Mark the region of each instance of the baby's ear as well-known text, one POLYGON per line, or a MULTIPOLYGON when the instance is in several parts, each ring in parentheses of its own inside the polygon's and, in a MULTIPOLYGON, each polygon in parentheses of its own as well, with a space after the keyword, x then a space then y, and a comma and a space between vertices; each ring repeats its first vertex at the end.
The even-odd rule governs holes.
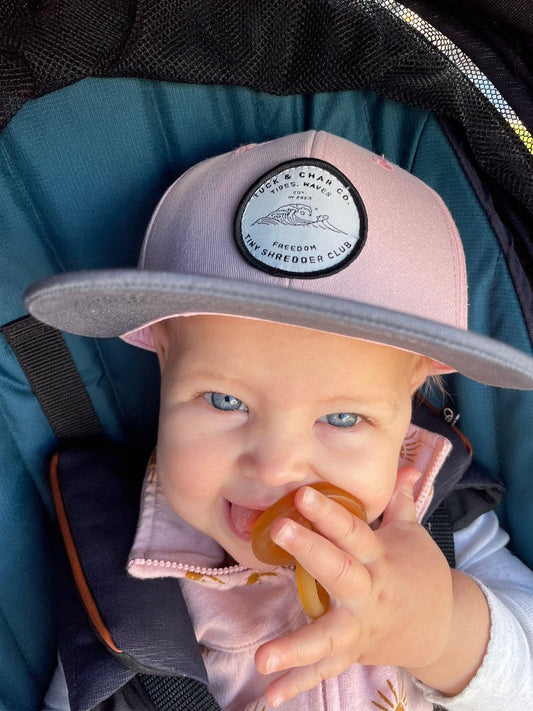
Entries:
POLYGON ((417 356, 415 364, 414 364, 411 376, 411 394, 414 394, 426 381, 431 375, 433 368, 433 363, 431 359, 425 356, 417 356))
POLYGON ((169 338, 167 325, 166 321, 161 321, 155 323, 150 326, 152 338, 152 342, 159 361, 161 373, 163 373, 167 360, 169 345, 169 338))

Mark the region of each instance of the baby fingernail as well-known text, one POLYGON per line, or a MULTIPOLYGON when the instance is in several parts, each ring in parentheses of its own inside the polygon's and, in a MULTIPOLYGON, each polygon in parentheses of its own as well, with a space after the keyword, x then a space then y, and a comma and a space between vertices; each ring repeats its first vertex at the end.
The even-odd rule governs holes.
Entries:
POLYGON ((414 471, 411 476, 410 479, 410 481, 414 484, 419 481, 422 477, 422 473, 419 471, 414 471))
POLYGON ((420 480, 422 478, 422 474, 417 471, 413 473, 409 479, 409 483, 411 490, 413 489, 420 480))
POLYGON ((422 475, 419 471, 414 471, 407 479, 404 484, 400 487, 402 492, 406 495, 412 496, 414 487, 416 486, 417 482, 421 479, 422 475))
POLYGON ((304 490, 302 498, 304 505, 310 508, 316 506, 318 500, 318 496, 315 490, 307 486, 304 490))
POLYGON ((267 659, 266 664, 266 673, 269 674, 274 672, 277 670, 279 663, 279 659, 278 655, 274 654, 270 654, 267 659))
POLYGON ((294 534, 294 526, 293 521, 287 520, 273 538, 274 538, 275 542, 283 544, 289 542, 293 538, 294 534))

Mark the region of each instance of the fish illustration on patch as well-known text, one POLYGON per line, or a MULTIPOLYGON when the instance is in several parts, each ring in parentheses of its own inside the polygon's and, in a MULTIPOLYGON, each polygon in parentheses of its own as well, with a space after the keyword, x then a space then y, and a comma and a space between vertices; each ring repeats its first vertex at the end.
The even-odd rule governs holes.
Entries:
POLYGON ((256 220, 253 224, 282 225, 298 227, 306 227, 310 226, 331 231, 340 234, 346 234, 344 231, 337 228, 329 221, 329 215, 319 215, 313 218, 311 206, 303 204, 294 203, 281 206, 272 211, 265 216, 256 220))

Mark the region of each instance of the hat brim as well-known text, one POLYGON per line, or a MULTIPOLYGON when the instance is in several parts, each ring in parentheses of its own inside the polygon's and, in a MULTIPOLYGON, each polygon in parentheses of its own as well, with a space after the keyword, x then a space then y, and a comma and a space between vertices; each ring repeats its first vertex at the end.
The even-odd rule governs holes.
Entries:
POLYGON ((33 285, 25 294, 25 304, 34 317, 60 330, 91 337, 117 337, 149 323, 172 315, 203 314, 224 314, 284 323, 372 341, 423 354, 477 381, 488 385, 518 389, 533 389, 533 357, 506 344, 481 334, 456 328, 437 322, 363 303, 276 286, 254 284, 249 282, 193 275, 128 269, 120 270, 113 269, 76 272, 58 275, 33 285))

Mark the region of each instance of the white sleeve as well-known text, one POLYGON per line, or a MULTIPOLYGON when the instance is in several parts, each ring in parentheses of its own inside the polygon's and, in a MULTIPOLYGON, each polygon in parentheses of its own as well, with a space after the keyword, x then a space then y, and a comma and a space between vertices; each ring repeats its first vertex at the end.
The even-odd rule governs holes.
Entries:
POLYGON ((444 707, 449 711, 479 711, 483 709, 504 709, 508 711, 522 711, 527 708, 532 708, 533 690, 533 572, 527 567, 506 548, 509 537, 500 527, 496 515, 492 512, 483 515, 466 528, 454 534, 456 553, 457 568, 474 578, 482 589, 488 601, 491 618, 490 638, 488 648, 480 669, 465 690, 455 697, 446 697, 424 686, 424 694, 429 701, 444 707))
POLYGON ((58 664, 44 700, 44 705, 42 711, 71 711, 68 696, 68 691, 65 676, 61 662, 58 657, 58 664))

